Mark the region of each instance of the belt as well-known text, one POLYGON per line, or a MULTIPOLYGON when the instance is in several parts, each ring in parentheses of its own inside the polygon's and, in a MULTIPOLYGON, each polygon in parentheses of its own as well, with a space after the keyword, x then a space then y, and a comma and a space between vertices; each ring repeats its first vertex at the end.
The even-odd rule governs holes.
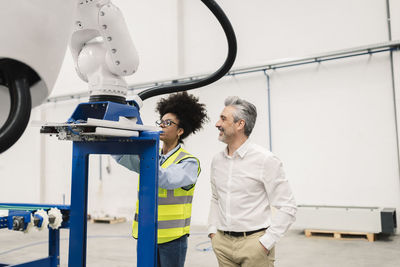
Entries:
POLYGON ((224 234, 229 235, 235 237, 241 237, 250 235, 267 229, 268 228, 261 228, 263 229, 253 230, 255 231, 239 232, 227 231, 223 231, 224 234))

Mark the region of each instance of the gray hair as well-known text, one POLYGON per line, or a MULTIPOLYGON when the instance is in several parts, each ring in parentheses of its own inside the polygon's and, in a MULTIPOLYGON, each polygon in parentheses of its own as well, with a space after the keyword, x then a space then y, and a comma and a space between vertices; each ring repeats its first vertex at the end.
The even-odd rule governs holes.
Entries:
POLYGON ((251 133, 255 125, 256 120, 257 116, 257 111, 255 105, 247 101, 236 96, 231 96, 225 99, 225 106, 233 106, 235 109, 234 115, 233 113, 234 122, 236 122, 240 120, 244 120, 245 122, 244 134, 248 137, 251 133))

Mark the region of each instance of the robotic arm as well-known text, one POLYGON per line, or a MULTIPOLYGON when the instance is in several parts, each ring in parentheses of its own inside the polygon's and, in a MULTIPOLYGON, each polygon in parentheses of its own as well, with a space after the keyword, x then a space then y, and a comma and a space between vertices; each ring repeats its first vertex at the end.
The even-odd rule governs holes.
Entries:
POLYGON ((136 72, 139 62, 137 51, 130 37, 128 29, 120 10, 108 0, 95 0, 93 1, 79 1, 77 14, 75 22, 74 30, 71 37, 70 48, 75 64, 75 68, 77 73, 80 78, 89 84, 90 96, 90 102, 105 101, 111 101, 125 103, 128 86, 122 76, 127 76, 136 72))
MULTIPOLYGON (((125 104, 128 87, 123 77, 135 73, 139 64, 138 56, 121 13, 109 0, 39 0, 35 1, 15 0, 3 0, 2 4, 8 8, 0 8, 0 21, 8 26, 0 28, 0 35, 4 37, 0 44, 0 153, 4 152, 16 142, 24 131, 29 120, 31 107, 38 105, 45 100, 52 90, 61 66, 68 43, 75 63, 75 68, 79 77, 89 84, 90 96, 90 102, 105 102, 125 104)), ((163 85, 142 91, 131 104, 140 108, 143 100, 157 95, 189 90, 205 86, 223 77, 229 70, 235 61, 237 49, 236 39, 232 26, 224 13, 214 0, 201 0, 215 16, 220 23, 226 35, 228 44, 228 54, 224 63, 217 71, 205 77, 185 82, 163 85)), ((113 117, 124 116, 132 118, 132 112, 125 115, 114 112, 113 117)), ((141 123, 140 119, 136 122, 141 123)))

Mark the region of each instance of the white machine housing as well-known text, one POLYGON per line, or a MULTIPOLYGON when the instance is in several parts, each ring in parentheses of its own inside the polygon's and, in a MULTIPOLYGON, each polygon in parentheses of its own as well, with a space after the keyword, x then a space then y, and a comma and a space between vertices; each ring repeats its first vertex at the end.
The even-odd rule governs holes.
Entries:
POLYGON ((387 209, 378 207, 362 207, 328 206, 299 205, 296 217, 296 221, 292 227, 294 229, 305 230, 303 229, 318 230, 339 231, 350 232, 354 232, 377 233, 386 232, 390 233, 394 231, 396 227, 395 216, 389 214, 389 220, 382 219, 387 215, 387 209), (392 229, 387 230, 388 222, 392 229))
MULTIPOLYGON (((0 14, 3 24, 0 28, 0 34, 1 38, 0 47, 0 58, 10 58, 21 62, 30 67, 42 79, 31 87, 32 108, 42 103, 51 92, 55 83, 65 55, 66 50, 72 29, 78 0, 43 0, 37 1, 15 0, 1 0, 0 14)), ((7 105, 8 98, 0 98, 0 106, 7 105)))

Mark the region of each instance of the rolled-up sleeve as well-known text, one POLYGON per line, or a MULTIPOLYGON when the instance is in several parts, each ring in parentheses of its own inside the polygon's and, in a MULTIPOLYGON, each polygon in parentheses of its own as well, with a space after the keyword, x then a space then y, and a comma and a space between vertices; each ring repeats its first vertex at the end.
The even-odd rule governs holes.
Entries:
MULTIPOLYGON (((173 189, 187 186, 195 184, 197 181, 199 165, 198 161, 194 158, 188 158, 183 160, 177 164, 172 164, 165 168, 159 167, 159 187, 166 189, 173 189)), ((112 155, 116 162, 121 165, 136 173, 140 173, 140 160, 138 155, 112 155)))
POLYGON ((196 183, 198 175, 198 167, 199 169, 198 161, 194 158, 188 158, 176 164, 172 164, 165 168, 159 168, 159 187, 166 189, 173 189, 188 186, 196 183))
POLYGON ((135 173, 140 173, 140 160, 138 155, 112 155, 112 156, 117 163, 127 168, 132 171, 137 172, 135 173))

